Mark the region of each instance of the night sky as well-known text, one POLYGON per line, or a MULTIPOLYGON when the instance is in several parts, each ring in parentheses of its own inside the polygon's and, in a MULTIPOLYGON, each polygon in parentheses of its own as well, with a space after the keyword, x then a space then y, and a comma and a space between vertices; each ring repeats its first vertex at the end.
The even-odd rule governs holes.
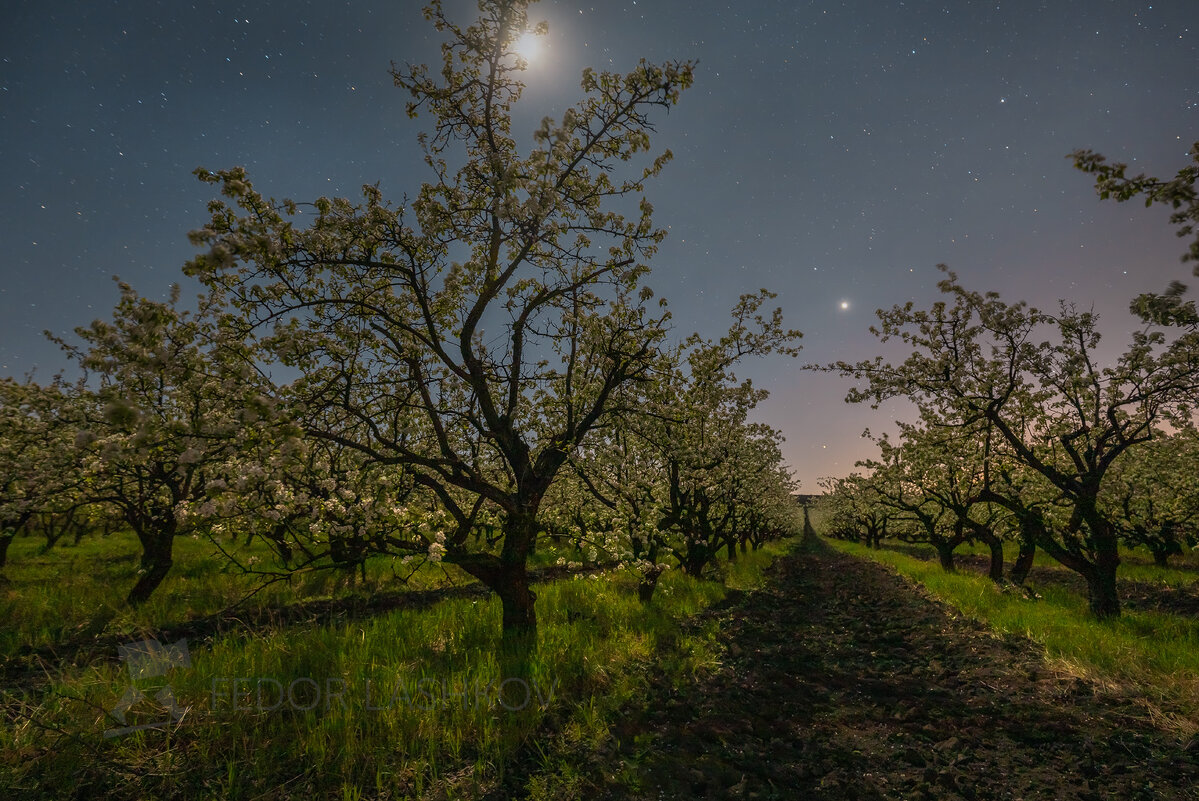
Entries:
MULTIPOLYGON (((1153 174, 1176 173, 1199 134, 1199 4, 1192 0, 1141 3, 1116 0, 755 2, 637 0, 586 5, 548 0, 531 8, 530 19, 550 22, 546 47, 532 62, 514 132, 526 132, 576 99, 583 66, 626 71, 638 60, 698 59, 697 81, 668 116, 660 113, 654 143, 677 156, 646 193, 670 236, 653 262, 649 283, 671 303, 680 337, 693 330, 718 336, 738 295, 764 286, 778 292, 789 325, 805 332, 801 360, 771 359, 741 369, 772 394, 758 415, 787 435, 786 456, 808 492, 822 475, 843 475, 872 450, 859 436, 905 410, 845 406, 846 379, 799 370, 800 363, 863 358, 879 351, 868 329, 877 307, 935 297, 936 263, 947 262, 968 286, 1051 308, 1060 297, 1101 312, 1113 348, 1133 326, 1128 299, 1190 275, 1164 210, 1101 202, 1065 156, 1085 146, 1153 174)), ((0 28, 0 271, 0 374, 47 379, 67 362, 41 331, 65 332, 109 313, 117 298, 114 273, 151 297, 162 297, 193 252, 185 233, 204 224, 212 189, 191 177, 192 169, 246 165, 257 189, 275 197, 358 196, 360 184, 377 182, 395 200, 428 178, 414 138, 429 120, 410 121, 387 71, 390 62, 434 62, 439 39, 414 2, 153 2, 149 0, 44 3, 16 0, 0 28)), ((473 18, 474 3, 446 0, 457 19, 473 18)))

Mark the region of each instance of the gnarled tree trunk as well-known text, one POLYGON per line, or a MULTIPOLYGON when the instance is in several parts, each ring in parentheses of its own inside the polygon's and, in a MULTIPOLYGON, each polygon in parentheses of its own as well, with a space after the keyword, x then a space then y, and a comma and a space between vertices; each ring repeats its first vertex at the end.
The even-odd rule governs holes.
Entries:
POLYGON ((988 528, 984 526, 976 530, 976 537, 989 547, 990 559, 988 571, 989 578, 996 583, 1002 583, 1004 578, 1003 571, 1004 564, 1003 541, 988 528))
POLYGON ((166 577, 173 564, 172 554, 175 529, 175 524, 167 526, 140 530, 137 533, 142 545, 141 570, 140 577, 128 595, 126 601, 129 606, 137 607, 145 603, 166 577))
POLYGON ((656 566, 642 574, 638 587, 638 596, 641 603, 646 604, 651 603, 657 584, 658 580, 663 572, 661 567, 656 566))
POLYGON ((531 659, 537 648, 537 619, 535 606, 536 596, 531 588, 527 567, 528 554, 537 532, 536 512, 509 513, 503 524, 504 542, 500 556, 475 554, 449 558, 495 593, 501 602, 502 618, 502 633, 496 657, 500 668, 499 684, 502 702, 510 709, 526 691, 531 675, 531 659))
POLYGON ((1096 555, 1096 562, 1092 569, 1083 573, 1088 585, 1090 611, 1099 619, 1118 617, 1122 611, 1117 588, 1117 571, 1120 560, 1113 542, 1112 547, 1100 549, 1096 555))
POLYGON ((1036 551, 1035 541, 1028 537, 1021 537, 1018 553, 1009 575, 1009 580, 1016 585, 1023 585, 1033 565, 1036 551))

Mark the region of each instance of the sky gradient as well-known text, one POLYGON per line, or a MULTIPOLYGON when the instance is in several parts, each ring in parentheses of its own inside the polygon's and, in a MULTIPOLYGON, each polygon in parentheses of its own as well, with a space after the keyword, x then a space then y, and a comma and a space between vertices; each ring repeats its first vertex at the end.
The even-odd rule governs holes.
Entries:
MULTIPOLYGON (((670 228, 648 282, 670 301, 678 332, 720 335, 737 296, 764 286, 777 292, 789 325, 805 332, 800 360, 761 360, 739 370, 772 393, 757 414, 787 436, 785 455, 809 493, 820 475, 844 475, 873 450, 859 435, 906 413, 901 404, 878 411, 843 404, 847 380, 800 370, 800 363, 865 358, 880 351, 868 329, 877 307, 935 298, 936 263, 947 262, 967 286, 1052 308, 1060 297, 1099 311, 1112 349, 1136 323, 1126 312, 1129 299, 1190 275, 1164 210, 1100 202, 1066 155, 1085 146, 1157 176, 1178 171, 1199 134, 1199 5, 1193 0, 1147 3, 1104 0, 1033 2, 886 0, 725 2, 645 0, 588 4, 545 0, 529 13, 550 23, 546 46, 531 65, 513 131, 524 134, 577 99, 582 68, 626 70, 641 58, 698 60, 696 83, 670 115, 658 114, 654 146, 673 150, 676 158, 647 190, 658 224, 670 228)), ((67 363, 42 330, 61 334, 109 313, 117 298, 114 273, 150 297, 163 297, 193 251, 185 234, 204 223, 212 190, 189 175, 193 169, 245 165, 258 190, 277 197, 357 196, 360 184, 377 183, 394 200, 429 178, 414 139, 428 119, 408 120, 388 64, 436 60, 438 39, 416 2, 172 2, 91 0, 49 5, 19 1, 0 32, 0 238, 5 250, 0 287, 0 374, 48 378, 67 363)), ((462 21, 473 17, 473 2, 446 0, 446 10, 462 21)))

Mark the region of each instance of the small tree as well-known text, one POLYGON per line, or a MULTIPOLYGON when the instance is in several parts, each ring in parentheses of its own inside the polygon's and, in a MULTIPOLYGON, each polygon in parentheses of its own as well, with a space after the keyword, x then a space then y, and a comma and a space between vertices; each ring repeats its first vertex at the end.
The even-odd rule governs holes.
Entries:
MULTIPOLYGON (((848 476, 839 478, 825 477, 820 482, 825 491, 820 501, 820 509, 826 519, 827 534, 835 538, 855 542, 864 538, 866 547, 879 548, 883 538, 887 536, 891 510, 880 502, 878 495, 870 485, 871 478, 855 473, 848 476)), ((892 522, 891 528, 897 528, 892 522)))
POLYGON ((988 486, 988 461, 991 455, 990 435, 987 429, 947 428, 936 425, 936 421, 925 419, 918 425, 900 423, 900 443, 894 444, 885 436, 877 440, 881 453, 878 461, 871 460, 861 464, 874 470, 871 483, 881 502, 912 518, 919 526, 907 529, 915 533, 902 539, 927 542, 936 548, 942 566, 947 570, 954 569, 954 551, 963 543, 977 541, 987 545, 991 552, 989 575, 996 582, 1003 581, 1003 544, 995 529, 999 510, 985 502, 988 486))
POLYGON ((72 388, 57 379, 44 387, 34 382, 2 378, 0 382, 0 570, 6 565, 8 549, 18 532, 27 529, 40 514, 69 512, 79 506, 78 477, 73 470, 71 455, 75 433, 69 422, 72 388))
POLYGON ((913 448, 894 445, 885 436, 877 440, 882 453, 880 459, 864 461, 859 465, 873 470, 868 485, 880 505, 888 509, 889 535, 908 543, 928 543, 936 550, 942 569, 952 572, 955 568, 954 552, 968 538, 961 526, 953 526, 954 518, 950 510, 924 489, 925 472, 907 456, 913 448))
POLYGON ((1199 479, 1195 469, 1199 461, 1199 434, 1193 426, 1184 428, 1168 436, 1161 432, 1116 465, 1113 475, 1101 499, 1119 521, 1124 540, 1130 547, 1147 547, 1157 565, 1166 567, 1170 556, 1179 555, 1199 542, 1199 479))
POLYGON ((244 359, 236 358, 237 349, 220 346, 216 328, 204 310, 195 315, 178 310, 178 286, 166 304, 142 298, 127 284, 120 284, 121 296, 111 321, 98 320, 75 331, 87 346, 83 348, 57 340, 88 374, 74 398, 74 420, 83 501, 112 508, 135 533, 142 548, 140 576, 126 599, 131 606, 145 603, 173 565, 173 545, 176 535, 196 530, 205 519, 221 517, 217 499, 230 487, 226 467, 236 454, 271 431, 261 424, 272 416, 272 402, 256 390, 258 382, 244 359))
POLYGON ((781 309, 775 309, 768 318, 761 313, 763 304, 775 295, 764 289, 742 296, 732 310, 733 322, 728 332, 715 342, 694 336, 682 345, 674 366, 663 372, 653 397, 653 424, 643 430, 648 441, 660 451, 664 470, 658 530, 675 534, 668 544, 685 571, 698 576, 724 546, 733 557, 740 516, 755 504, 755 494, 738 495, 744 482, 781 466, 780 436, 770 428, 748 422, 750 412, 768 393, 738 379, 732 370, 744 357, 769 354, 798 355, 800 332, 784 328, 781 309))
POLYGON ((975 429, 942 431, 935 421, 925 419, 920 426, 904 427, 905 436, 917 442, 925 439, 922 458, 935 460, 930 468, 941 479, 931 483, 925 490, 955 515, 955 527, 964 530, 968 541, 983 543, 990 550, 989 577, 999 584, 1004 580, 1004 561, 1003 538, 998 533, 1005 528, 1007 515, 1003 507, 987 502, 990 486, 991 464, 1003 446, 987 424, 975 429), (943 453, 939 463, 935 462, 937 450, 943 453))
POLYGON ((650 601, 658 578, 672 557, 688 574, 699 575, 725 548, 730 558, 736 558, 738 546, 761 542, 768 532, 787 530, 795 520, 779 509, 794 510, 789 498, 793 483, 782 462, 779 433, 767 426, 748 422, 748 414, 766 393, 738 380, 731 369, 744 357, 777 353, 793 356, 799 349, 791 344, 800 334, 783 328, 781 308, 763 316, 761 306, 774 295, 764 290, 742 296, 732 310, 733 322, 727 334, 715 342, 693 334, 673 353, 663 355, 652 380, 620 394, 619 403, 637 411, 624 418, 621 426, 603 431, 604 438, 573 461, 585 486, 607 511, 606 515, 627 537, 629 555, 641 573, 641 599, 650 601))

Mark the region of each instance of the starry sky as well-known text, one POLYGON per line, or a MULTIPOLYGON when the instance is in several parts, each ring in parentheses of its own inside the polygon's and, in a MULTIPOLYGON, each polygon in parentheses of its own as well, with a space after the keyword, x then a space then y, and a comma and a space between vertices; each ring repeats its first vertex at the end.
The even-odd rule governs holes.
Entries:
MULTIPOLYGON (((876 307, 935 298, 936 263, 947 262, 967 286, 1052 308, 1060 297, 1100 311, 1113 350, 1133 326, 1128 300, 1190 275, 1164 210, 1099 202, 1088 177, 1072 169, 1067 153, 1086 146, 1154 175, 1176 173, 1199 134, 1199 5, 1193 0, 988 0, 617 0, 592 4, 545 0, 529 13, 551 29, 531 67, 513 131, 531 131, 543 115, 559 115, 578 95, 582 68, 626 70, 639 60, 697 59, 697 83, 669 115, 658 114, 654 143, 676 157, 646 193, 670 234, 653 263, 650 284, 670 301, 678 331, 719 335, 737 295, 765 286, 777 292, 789 325, 805 332, 800 360, 774 358, 745 365, 739 373, 772 392, 757 414, 787 436, 785 456, 809 493, 821 476, 846 474, 873 450, 859 435, 908 413, 901 405, 872 410, 844 405, 845 378, 799 370, 800 363, 866 358, 881 350, 868 331, 876 307)), ((427 120, 410 121, 387 71, 391 62, 434 62, 439 39, 414 2, 74 0, 48 4, 20 0, 7 6, 0 41, 0 374, 47 379, 67 362, 41 331, 63 333, 109 313, 117 298, 116 274, 150 297, 163 297, 193 252, 185 233, 204 224, 212 189, 191 177, 192 169, 246 165, 257 189, 277 197, 355 196, 369 182, 396 199, 428 178, 414 139, 427 120)), ((459 20, 473 18, 473 2, 446 0, 446 9, 459 20)))

